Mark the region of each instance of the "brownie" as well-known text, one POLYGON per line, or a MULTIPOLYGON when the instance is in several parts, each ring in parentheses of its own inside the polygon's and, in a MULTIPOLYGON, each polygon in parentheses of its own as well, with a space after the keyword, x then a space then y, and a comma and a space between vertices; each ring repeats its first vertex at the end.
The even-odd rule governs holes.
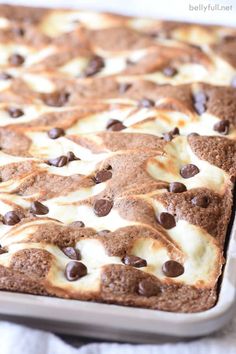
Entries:
POLYGON ((2 53, 0 62, 0 289, 11 291, 89 301, 93 301, 176 312, 199 312, 214 307, 218 297, 218 283, 224 263, 225 240, 233 207, 233 191, 236 175, 236 78, 234 49, 236 44, 236 28, 134 18, 110 14, 58 9, 40 9, 0 5, 0 49, 2 53))

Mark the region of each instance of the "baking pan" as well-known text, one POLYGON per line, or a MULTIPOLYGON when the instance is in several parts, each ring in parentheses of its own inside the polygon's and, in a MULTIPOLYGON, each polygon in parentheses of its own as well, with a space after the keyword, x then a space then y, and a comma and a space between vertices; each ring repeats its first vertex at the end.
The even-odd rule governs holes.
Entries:
POLYGON ((172 338, 174 340, 181 338, 197 337, 209 334, 225 326, 235 314, 236 310, 235 302, 236 298, 236 277, 235 273, 236 265, 236 218, 234 218, 234 223, 228 235, 229 240, 226 255, 226 261, 220 286, 218 302, 213 308, 206 311, 192 314, 175 313, 105 304, 62 299, 32 295, 15 293, 0 291, 0 319, 5 319, 60 333, 120 341, 145 342, 153 343, 158 341, 172 338))
MULTIPOLYGON (((226 245, 226 262, 222 276, 219 282, 219 295, 217 304, 211 309, 206 311, 192 314, 175 313, 105 304, 90 302, 86 302, 75 300, 68 300, 56 298, 0 291, 0 319, 23 323, 35 327, 61 333, 88 337, 121 341, 127 341, 147 343, 153 343, 172 339, 175 341, 179 339, 197 337, 209 334, 225 326, 235 314, 236 310, 236 276, 235 272, 236 266, 236 221, 234 212, 234 220, 229 227, 226 245)), ((40 6, 40 2, 37 2, 37 6, 40 6)))

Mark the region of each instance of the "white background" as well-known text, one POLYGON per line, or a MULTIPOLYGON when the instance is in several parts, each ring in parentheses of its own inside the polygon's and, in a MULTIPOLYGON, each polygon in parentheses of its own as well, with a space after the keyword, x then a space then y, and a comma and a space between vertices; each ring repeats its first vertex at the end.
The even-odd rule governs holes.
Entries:
MULTIPOLYGON (((60 340, 53 335, 48 333, 27 329, 21 326, 13 325, 4 322, 0 322, 0 331, 1 335, 0 348, 0 354, 190 354, 226 354, 236 354, 236 318, 233 323, 220 332, 212 336, 196 341, 174 344, 161 344, 154 346, 141 346, 106 344, 93 344, 77 349, 71 347, 60 340)), ((13 0, 9 1, 5 0, 0 0, 0 3, 23 4, 33 6, 56 6, 76 7, 82 9, 91 9, 104 11, 117 12, 123 14, 160 18, 184 20, 198 22, 226 24, 236 26, 236 0, 30 0, 13 0), (232 5, 234 11, 209 11, 205 12, 197 11, 189 11, 189 4, 197 6, 201 4, 208 5, 206 4, 232 5)))
POLYGON ((58 6, 75 7, 83 9, 94 9, 104 11, 118 12, 118 13, 124 14, 153 17, 156 18, 163 18, 184 20, 198 22, 207 22, 212 23, 227 24, 236 26, 236 0, 30 0, 15 0, 5 1, 0 0, 0 3, 25 4, 32 6, 58 6), (202 5, 214 4, 225 5, 232 5, 233 11, 206 11, 205 13, 202 11, 189 11, 189 4, 197 6, 202 5))

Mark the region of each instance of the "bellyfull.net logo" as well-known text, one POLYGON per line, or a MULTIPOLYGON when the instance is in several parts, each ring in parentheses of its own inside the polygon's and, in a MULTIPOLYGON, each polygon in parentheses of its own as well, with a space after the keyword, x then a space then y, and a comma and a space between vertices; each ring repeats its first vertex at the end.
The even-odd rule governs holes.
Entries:
POLYGON ((189 10, 192 11, 208 12, 209 11, 232 11, 233 9, 233 5, 224 5, 216 3, 215 4, 209 3, 205 4, 201 3, 195 4, 192 3, 191 5, 189 2, 189 10))

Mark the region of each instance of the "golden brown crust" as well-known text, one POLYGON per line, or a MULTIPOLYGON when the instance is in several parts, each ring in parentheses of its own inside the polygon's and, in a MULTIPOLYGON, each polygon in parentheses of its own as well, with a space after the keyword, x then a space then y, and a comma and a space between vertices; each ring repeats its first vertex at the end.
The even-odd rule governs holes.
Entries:
POLYGON ((224 242, 224 236, 222 240, 222 235, 225 235, 229 221, 232 205, 232 195, 230 191, 227 191, 223 197, 216 193, 204 188, 199 189, 194 189, 181 193, 166 193, 157 198, 162 201, 170 213, 176 215, 176 218, 184 219, 195 225, 203 228, 210 234, 218 239, 221 243, 224 242), (194 201, 197 198, 203 198, 201 197, 207 198, 207 207, 203 207, 195 204, 194 201))
POLYGON ((120 305, 144 307, 155 309, 161 309, 165 311, 182 312, 198 312, 200 306, 202 311, 214 306, 216 299, 216 295, 215 290, 203 290, 192 287, 182 286, 169 286, 161 287, 161 284, 154 278, 152 278, 139 270, 135 269, 124 269, 124 267, 116 266, 108 266, 105 270, 102 280, 102 289, 104 293, 104 301, 111 303, 115 301, 120 305), (138 295, 138 284, 144 279, 152 282, 153 286, 161 290, 155 295, 147 298, 147 297, 138 295))
POLYGON ((223 137, 218 137, 191 136, 189 139, 190 145, 195 154, 197 154, 201 159, 206 160, 229 173, 230 175, 235 176, 236 174, 236 141, 227 139, 223 137))
POLYGON ((4 19, 0 34, 0 47, 6 57, 0 60, 0 245, 0 289, 67 298, 95 301, 178 312, 199 312, 213 307, 217 300, 217 283, 222 269, 225 237, 232 209, 232 192, 236 169, 236 116, 235 61, 234 53, 236 29, 166 21, 142 20, 110 14, 93 14, 79 11, 40 9, 0 5, 1 15, 4 19), (83 274, 72 274, 72 281, 67 271, 77 272, 80 267, 66 269, 71 260, 82 263, 83 274), (177 271, 168 272, 168 264, 177 265, 177 271))

